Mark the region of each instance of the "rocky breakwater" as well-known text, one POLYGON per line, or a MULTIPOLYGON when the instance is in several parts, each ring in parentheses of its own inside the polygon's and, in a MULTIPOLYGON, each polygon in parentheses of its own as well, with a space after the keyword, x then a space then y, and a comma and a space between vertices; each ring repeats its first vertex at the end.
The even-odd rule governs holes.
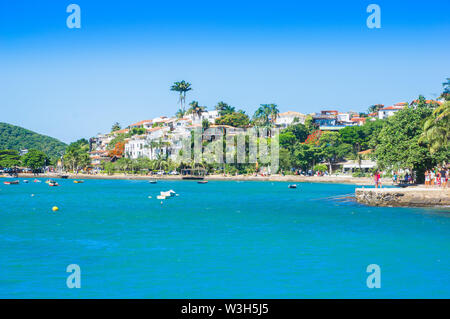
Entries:
POLYGON ((449 207, 450 210, 450 189, 431 188, 419 187, 410 187, 406 188, 381 188, 377 189, 373 188, 357 188, 355 191, 355 195, 357 202, 372 206, 394 206, 417 207, 449 207))

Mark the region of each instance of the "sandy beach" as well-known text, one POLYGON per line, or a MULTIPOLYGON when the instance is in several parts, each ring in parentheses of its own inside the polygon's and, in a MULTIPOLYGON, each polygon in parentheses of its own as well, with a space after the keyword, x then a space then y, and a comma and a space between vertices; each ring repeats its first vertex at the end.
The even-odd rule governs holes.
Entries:
MULTIPOLYGON (((240 175, 234 176, 212 175, 205 176, 205 180, 232 181, 258 181, 281 182, 290 182, 329 183, 351 184, 360 185, 373 185, 373 181, 372 178, 363 177, 341 176, 315 176, 281 175, 276 174, 269 176, 250 176, 240 175)), ((133 180, 182 180, 180 175, 142 175, 120 174, 109 175, 103 174, 97 174, 93 175, 87 174, 63 174, 68 176, 69 179, 102 179, 133 180)), ((39 178, 58 178, 60 174, 48 173, 50 174, 39 174, 39 178)), ((382 179, 382 185, 393 185, 392 180, 388 179, 382 179)), ((19 177, 24 178, 35 178, 34 174, 19 174, 19 177)))

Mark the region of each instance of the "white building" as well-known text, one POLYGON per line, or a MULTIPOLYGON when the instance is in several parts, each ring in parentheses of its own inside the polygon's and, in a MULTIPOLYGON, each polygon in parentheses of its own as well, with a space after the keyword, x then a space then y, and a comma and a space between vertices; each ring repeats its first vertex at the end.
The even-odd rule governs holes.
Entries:
POLYGON ((136 135, 128 139, 126 139, 125 149, 124 151, 125 155, 129 158, 135 159, 143 157, 150 157, 149 149, 145 146, 147 146, 147 140, 146 135, 136 135))
POLYGON ((288 111, 283 113, 279 113, 275 123, 277 126, 285 128, 290 125, 295 124, 304 124, 305 122, 306 116, 303 114, 298 112, 292 111, 288 111), (294 120, 298 120, 298 122, 294 123, 294 120))
POLYGON ((346 123, 350 122, 351 118, 352 118, 352 114, 348 113, 343 113, 339 112, 337 115, 337 118, 338 122, 342 122, 346 123))
POLYGON ((389 117, 394 115, 395 113, 404 108, 407 104, 406 102, 400 102, 402 103, 397 103, 392 106, 386 107, 378 110, 378 118, 381 119, 385 119, 389 117))
POLYGON ((204 119, 206 119, 212 124, 214 124, 216 119, 219 117, 219 112, 216 110, 211 110, 213 111, 208 111, 202 112, 200 117, 196 114, 189 114, 185 115, 185 118, 189 119, 193 124, 200 124, 202 123, 204 119))

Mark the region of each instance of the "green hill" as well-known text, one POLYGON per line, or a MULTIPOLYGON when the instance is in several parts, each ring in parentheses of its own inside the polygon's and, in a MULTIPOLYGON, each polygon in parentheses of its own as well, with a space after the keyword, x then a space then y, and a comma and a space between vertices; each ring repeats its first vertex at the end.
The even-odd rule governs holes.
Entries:
POLYGON ((0 149, 10 149, 14 150, 31 149, 35 149, 40 150, 47 154, 51 158, 59 157, 66 147, 66 144, 54 138, 36 133, 18 126, 0 122, 0 149))

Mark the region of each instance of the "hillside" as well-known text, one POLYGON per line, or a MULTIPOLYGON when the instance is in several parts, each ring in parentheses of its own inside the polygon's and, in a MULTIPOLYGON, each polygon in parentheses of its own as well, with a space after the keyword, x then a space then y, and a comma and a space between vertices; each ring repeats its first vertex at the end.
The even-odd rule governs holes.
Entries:
POLYGON ((35 149, 43 151, 51 158, 59 157, 66 147, 66 144, 54 138, 36 133, 18 126, 0 122, 0 149, 11 149, 15 150, 30 149, 35 149))

